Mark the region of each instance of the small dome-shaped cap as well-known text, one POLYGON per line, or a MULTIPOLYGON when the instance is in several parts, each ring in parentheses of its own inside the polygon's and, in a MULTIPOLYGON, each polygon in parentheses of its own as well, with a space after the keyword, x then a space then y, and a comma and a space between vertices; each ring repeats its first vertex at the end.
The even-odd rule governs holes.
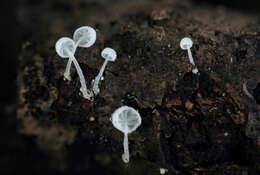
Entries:
POLYGON ((119 107, 121 108, 116 109, 112 115, 112 122, 115 128, 116 128, 122 132, 127 134, 132 132, 136 130, 141 124, 141 117, 137 110, 134 109, 134 108, 126 106, 119 107))
POLYGON ((115 50, 111 48, 106 48, 102 50, 101 55, 102 57, 109 60, 110 61, 115 61, 117 57, 117 54, 115 50))
POLYGON ((187 49, 192 47, 193 43, 191 39, 187 37, 186 37, 182 39, 180 43, 180 47, 184 50, 188 50, 187 49))
POLYGON ((96 32, 92 27, 86 26, 84 26, 79 28, 74 32, 73 36, 73 40, 74 40, 76 44, 81 38, 81 42, 80 40, 79 45, 81 47, 83 47, 87 48, 91 46, 95 43, 96 39, 96 32))
POLYGON ((56 51, 59 56, 63 58, 68 58, 69 56, 69 55, 66 50, 65 48, 67 48, 70 52, 74 54, 75 50, 75 44, 73 40, 67 37, 63 37, 59 39, 56 43, 56 51))

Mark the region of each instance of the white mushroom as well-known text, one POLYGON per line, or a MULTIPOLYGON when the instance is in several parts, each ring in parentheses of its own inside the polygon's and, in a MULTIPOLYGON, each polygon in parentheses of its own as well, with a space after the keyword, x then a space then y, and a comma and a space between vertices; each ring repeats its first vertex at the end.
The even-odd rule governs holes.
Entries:
MULTIPOLYGON (((78 28, 74 33, 73 35, 73 39, 76 44, 75 45, 75 49, 76 51, 77 47, 82 47, 86 48, 90 47, 95 43, 96 39, 96 32, 92 27, 86 26, 85 26, 78 28)), ((64 79, 71 80, 70 74, 70 70, 72 61, 72 59, 68 59, 70 60, 68 61, 64 75, 64 79)))
POLYGON ((125 106, 118 108, 112 115, 112 120, 113 126, 119 130, 124 133, 124 140, 123 145, 124 149, 124 153, 122 156, 122 160, 126 163, 128 163, 130 158, 129 157, 128 138, 128 134, 129 134, 136 130, 141 124, 141 117, 139 113, 134 108, 126 106, 125 106))
POLYGON ((95 95, 97 95, 100 91, 99 84, 100 78, 101 80, 106 66, 108 62, 108 61, 112 61, 114 62, 116 60, 117 56, 116 51, 114 49, 110 48, 106 48, 101 52, 101 56, 106 59, 105 60, 105 61, 102 66, 99 73, 95 78, 96 79, 92 80, 92 89, 95 95))
POLYGON ((193 68, 192 72, 195 74, 199 73, 198 72, 198 70, 194 62, 190 48, 192 47, 193 43, 191 39, 187 37, 186 37, 182 39, 180 43, 180 47, 184 50, 187 50, 188 51, 188 55, 190 63, 196 68, 193 68))
POLYGON ((74 56, 75 50, 75 43, 72 39, 65 37, 61 37, 56 43, 56 51, 59 56, 63 58, 68 58, 72 60, 75 66, 80 79, 81 86, 80 90, 82 93, 84 98, 91 100, 92 96, 93 98, 93 93, 87 89, 87 88, 84 76, 80 67, 77 61, 74 56))

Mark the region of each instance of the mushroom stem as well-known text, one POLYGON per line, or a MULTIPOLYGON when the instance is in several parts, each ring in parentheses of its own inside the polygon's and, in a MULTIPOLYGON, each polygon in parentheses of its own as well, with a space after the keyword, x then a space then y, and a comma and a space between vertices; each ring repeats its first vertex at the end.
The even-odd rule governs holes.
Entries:
POLYGON ((123 144, 124 150, 124 154, 122 156, 123 161, 126 163, 130 162, 129 161, 129 154, 128 139, 128 134, 126 133, 124 133, 124 140, 123 144))
POLYGON ((195 66, 195 65, 192 55, 190 48, 190 47, 187 48, 188 52, 188 55, 190 63, 194 66, 195 66))
POLYGON ((92 89, 94 93, 94 94, 98 94, 100 91, 99 87, 98 86, 100 80, 103 75, 105 68, 108 62, 108 59, 105 59, 105 61, 102 66, 98 74, 93 81, 92 88, 92 89))
MULTIPOLYGON (((66 79, 70 81, 71 79, 70 72, 72 61, 72 60, 70 57, 66 66, 66 69, 64 75, 64 81, 66 79)), ((75 46, 75 50, 76 50, 83 38, 82 36, 76 43, 75 46)))
POLYGON ((70 71, 72 60, 70 56, 68 62, 69 63, 67 63, 65 72, 64 73, 64 80, 66 80, 66 79, 70 81, 71 80, 70 71))
POLYGON ((80 39, 76 42, 75 47, 76 50, 77 48, 82 40, 83 40, 84 36, 80 37, 80 39))
POLYGON ((194 68, 192 70, 193 73, 196 74, 198 73, 198 70, 193 59, 190 47, 187 47, 188 55, 190 63, 192 64, 194 68))
POLYGON ((69 57, 69 60, 70 58, 73 62, 75 66, 80 79, 81 86, 80 90, 82 93, 84 98, 89 99, 87 100, 91 100, 91 99, 93 96, 94 95, 90 92, 89 91, 87 88, 85 79, 81 69, 77 61, 72 53, 66 48, 65 47, 65 51, 68 53, 69 57))
POLYGON ((188 47, 187 51, 188 49, 188 55, 190 62, 193 66, 195 68, 192 69, 192 73, 197 74, 199 71, 194 62, 191 52, 190 47, 188 47))

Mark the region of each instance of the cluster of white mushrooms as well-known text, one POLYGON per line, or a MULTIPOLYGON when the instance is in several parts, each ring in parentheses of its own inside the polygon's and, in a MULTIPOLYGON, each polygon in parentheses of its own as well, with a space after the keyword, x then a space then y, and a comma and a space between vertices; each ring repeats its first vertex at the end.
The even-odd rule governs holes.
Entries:
MULTIPOLYGON (((97 76, 92 80, 91 85, 92 85, 91 89, 87 89, 86 81, 82 71, 74 55, 78 47, 86 48, 90 47, 95 43, 96 39, 96 31, 92 27, 84 26, 79 28, 75 31, 73 35, 73 39, 67 37, 63 37, 59 39, 56 43, 56 51, 59 56, 63 58, 69 58, 64 75, 64 80, 71 81, 70 70, 72 62, 74 63, 76 69, 80 79, 81 86, 80 90, 84 98, 89 100, 93 99, 94 95, 96 95, 100 92, 99 83, 100 80, 103 80, 103 74, 108 61, 114 62, 117 58, 117 54, 115 50, 111 48, 106 48, 101 52, 101 56, 105 59, 105 61, 100 70, 97 76)), ((190 62, 194 67, 192 71, 195 75, 199 72, 194 62, 190 48, 192 47, 193 43, 190 38, 185 37, 181 40, 180 45, 181 48, 188 51, 188 57, 190 62)))
MULTIPOLYGON (((116 51, 110 48, 105 48, 101 53, 101 55, 105 60, 97 76, 92 80, 90 89, 88 89, 86 83, 85 78, 81 69, 74 55, 76 51, 77 47, 81 47, 86 48, 91 47, 95 43, 96 39, 96 31, 92 28, 88 26, 84 26, 79 28, 75 31, 73 35, 73 40, 67 37, 63 37, 58 40, 56 44, 56 51, 59 56, 63 58, 69 58, 64 75, 64 80, 71 81, 70 70, 72 62, 74 63, 76 69, 80 79, 81 86, 80 90, 82 94, 85 99, 92 100, 94 96, 100 92, 99 83, 103 78, 103 74, 108 61, 114 62, 117 57, 116 51)), ((111 118, 113 126, 120 131, 124 133, 124 140, 123 142, 124 152, 122 155, 122 160, 126 163, 128 163, 130 159, 128 143, 128 135, 134 131, 140 126, 142 121, 140 115, 138 111, 131 107, 126 106, 122 106, 114 111, 111 118)), ((181 48, 188 51, 188 57, 190 62, 193 66, 192 72, 195 74, 198 74, 198 70, 194 62, 190 48, 192 47, 193 43, 191 39, 186 37, 181 40, 180 45, 181 48)), ((162 168, 160 170, 161 174, 165 174, 166 170, 162 168)))
POLYGON ((64 75, 64 80, 66 80, 71 81, 70 70, 72 62, 74 63, 76 69, 80 79, 81 86, 80 90, 82 94, 85 99, 92 100, 95 94, 96 96, 100 91, 98 84, 99 86, 99 81, 102 80, 102 76, 106 65, 109 61, 115 61, 117 57, 116 51, 110 48, 106 48, 102 51, 101 56, 106 59, 99 73, 93 81, 92 79, 92 85, 91 89, 87 89, 86 81, 82 71, 74 55, 76 51, 77 47, 81 47, 86 48, 90 47, 95 43, 96 39, 96 31, 92 28, 88 26, 84 26, 79 28, 75 31, 73 35, 73 39, 71 39, 67 37, 63 37, 59 39, 56 43, 56 51, 59 56, 63 58, 69 58, 64 75))

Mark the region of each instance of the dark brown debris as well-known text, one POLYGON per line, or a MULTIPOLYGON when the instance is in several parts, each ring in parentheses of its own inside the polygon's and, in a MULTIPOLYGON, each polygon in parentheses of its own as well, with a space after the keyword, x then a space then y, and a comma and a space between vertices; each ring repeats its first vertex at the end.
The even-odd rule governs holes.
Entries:
POLYGON ((205 175, 228 174, 235 175, 260 174, 260 152, 259 111, 257 104, 243 95, 242 84, 246 78, 250 87, 257 87, 252 91, 255 99, 259 105, 260 60, 259 55, 260 29, 257 17, 243 14, 229 9, 192 4, 188 1, 114 1, 107 7, 102 4, 84 1, 81 5, 75 1, 40 3, 28 8, 28 14, 18 21, 26 28, 34 24, 33 35, 24 42, 20 60, 19 74, 17 79, 19 100, 18 118, 21 122, 20 133, 33 137, 38 148, 52 158, 52 166, 43 168, 51 172, 86 174, 95 170, 97 174, 117 174, 152 175, 159 174, 160 168, 168 168, 168 174, 188 174, 205 175), (75 28, 84 25, 89 25, 97 29, 97 42, 89 49, 78 48, 76 56, 86 78, 88 87, 103 63, 100 53, 104 47, 112 47, 118 52, 118 59, 107 66, 101 86, 101 93, 91 102, 81 97, 79 93, 80 83, 74 68, 72 65, 72 82, 64 81, 62 76, 67 62, 55 53, 54 45, 59 38, 65 36, 71 37, 75 28), (142 125, 133 133, 129 135, 131 162, 126 165, 121 161, 123 135, 114 128, 110 120, 112 112, 121 105, 129 105, 138 110, 142 117, 142 125), (184 36, 191 37, 194 43, 192 50, 193 56, 200 72, 199 76, 191 73, 192 67, 188 60, 187 53, 180 49, 179 42, 184 36), (35 23, 33 16, 38 17, 35 23))

